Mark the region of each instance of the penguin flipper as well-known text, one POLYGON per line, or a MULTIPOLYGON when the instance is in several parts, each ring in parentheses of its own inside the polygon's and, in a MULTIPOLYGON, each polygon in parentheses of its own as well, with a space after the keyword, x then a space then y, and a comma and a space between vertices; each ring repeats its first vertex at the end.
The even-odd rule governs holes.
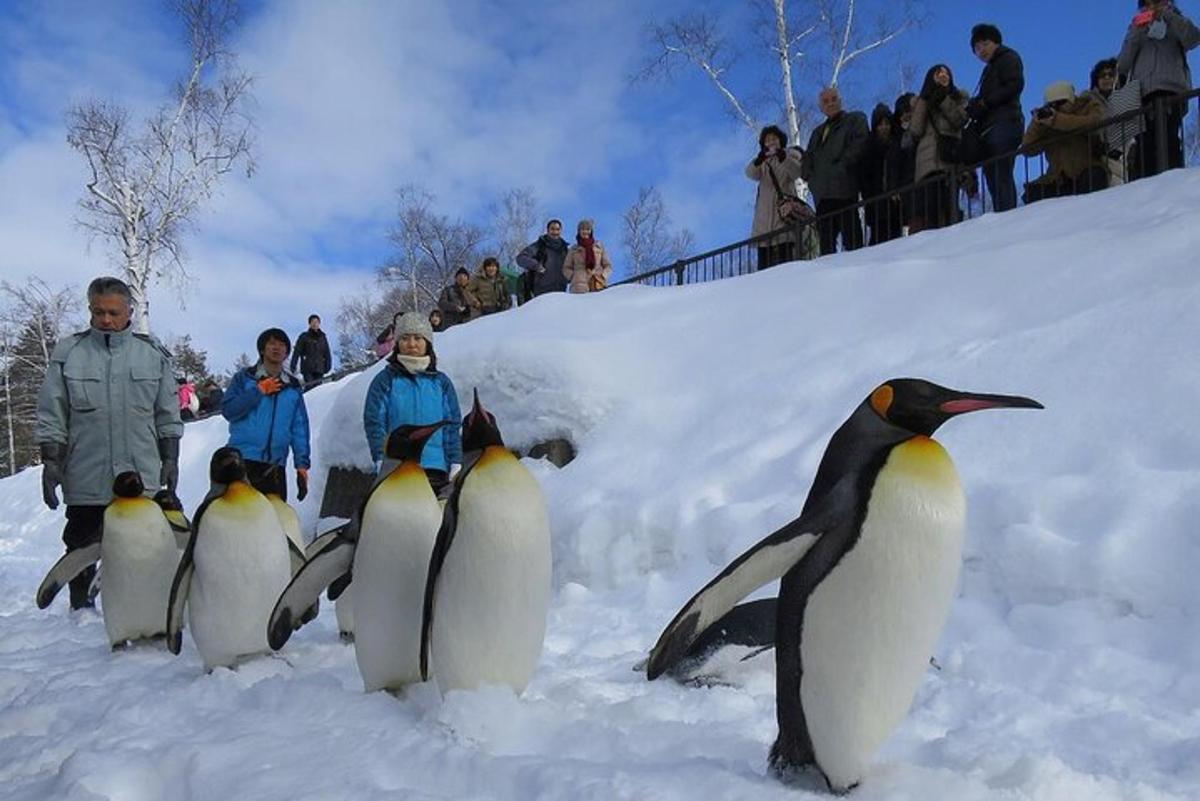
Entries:
POLYGON ((183 613, 189 593, 194 570, 193 558, 197 531, 193 530, 178 566, 172 584, 168 607, 166 633, 168 650, 176 656, 181 652, 182 640, 183 613))
POLYGON ((294 629, 294 624, 318 601, 320 593, 332 582, 350 569, 356 548, 355 544, 343 538, 334 537, 296 573, 277 601, 268 622, 268 643, 273 650, 279 650, 286 643, 294 629))
POLYGON ((284 535, 288 545, 291 569, 292 575, 295 575, 303 566, 306 562, 305 551, 301 550, 291 538, 284 535))
POLYGON ((694 596, 676 615, 660 636, 652 651, 647 666, 647 678, 652 681, 688 655, 690 648, 704 632, 732 609, 739 601, 758 588, 781 577, 804 557, 809 550, 837 521, 840 512, 848 507, 843 501, 852 489, 852 476, 846 476, 832 489, 815 509, 778 529, 738 557, 694 596))
POLYGON ((474 461, 464 467, 454 481, 452 491, 444 507, 442 520, 431 555, 424 596, 420 656, 420 669, 422 680, 427 681, 429 677, 429 654, 434 608, 434 600, 437 580, 453 541, 457 526, 458 507, 461 490, 468 476, 478 461, 477 456, 474 461))
POLYGON ((35 597, 38 609, 46 609, 61 589, 72 579, 100 559, 101 544, 98 542, 67 552, 53 565, 39 586, 35 597))
POLYGON ((350 535, 351 520, 346 522, 318 536, 310 543, 305 548, 305 561, 310 560, 333 540, 338 537, 354 542, 356 541, 356 537, 350 535))

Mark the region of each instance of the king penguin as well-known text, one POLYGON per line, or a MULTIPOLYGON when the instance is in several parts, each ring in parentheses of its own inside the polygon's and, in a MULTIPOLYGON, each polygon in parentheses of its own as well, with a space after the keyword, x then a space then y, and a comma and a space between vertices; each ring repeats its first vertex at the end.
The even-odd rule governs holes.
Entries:
POLYGON ((270 619, 269 638, 272 647, 281 647, 289 635, 288 626, 305 604, 312 602, 327 585, 346 582, 345 575, 353 577, 337 600, 339 604, 352 591, 354 600, 354 645, 358 666, 367 692, 383 689, 395 691, 421 681, 419 658, 424 582, 442 515, 440 506, 419 460, 430 437, 447 422, 441 421, 425 426, 403 425, 390 432, 385 448, 388 458, 400 463, 377 481, 358 511, 357 536, 349 537, 350 526, 318 539, 324 542, 281 596, 270 619))
POLYGON ((907 714, 947 616, 960 569, 966 510, 964 493, 950 456, 931 436, 948 418, 989 408, 1043 408, 1038 402, 1024 397, 954 391, 921 379, 892 379, 874 389, 830 439, 800 516, 740 555, 682 608, 654 645, 646 672, 650 680, 670 670, 704 631, 753 590, 781 577, 775 629, 778 736, 769 755, 775 775, 788 782, 815 765, 833 792, 846 792, 860 782, 875 751, 907 714))
POLYGON ((180 556, 172 528, 162 508, 153 500, 145 496, 145 488, 138 471, 126 471, 115 477, 113 488, 114 497, 105 510, 103 517, 103 534, 99 543, 67 554, 50 572, 38 593, 38 606, 45 609, 62 585, 99 558, 104 568, 101 602, 106 632, 114 650, 129 642, 164 635, 167 606, 171 584, 180 556))
POLYGON ((246 481, 245 467, 239 450, 225 446, 214 452, 210 465, 210 477, 216 490, 202 503, 193 520, 193 530, 172 584, 167 624, 168 646, 175 655, 182 649, 182 613, 187 607, 189 628, 206 669, 236 665, 242 658, 267 651, 266 624, 273 604, 291 577, 288 540, 269 501, 246 481))
POLYGON ((175 536, 178 548, 181 552, 185 548, 191 532, 191 523, 184 512, 181 501, 173 491, 168 488, 164 488, 154 495, 153 500, 162 510, 175 536))
POLYGON ((466 452, 478 451, 478 456, 459 473, 447 503, 429 567, 425 590, 421 646, 421 676, 435 676, 440 692, 476 688, 484 684, 507 685, 520 694, 532 678, 542 650, 551 591, 551 551, 550 528, 545 500, 537 481, 504 445, 493 415, 483 407, 476 390, 473 408, 463 421, 463 447, 466 452))

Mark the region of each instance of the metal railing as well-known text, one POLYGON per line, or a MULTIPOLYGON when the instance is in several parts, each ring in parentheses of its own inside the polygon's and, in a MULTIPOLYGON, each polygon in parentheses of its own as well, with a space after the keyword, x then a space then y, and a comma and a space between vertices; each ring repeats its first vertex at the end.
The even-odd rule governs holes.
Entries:
POLYGON ((987 181, 1015 169, 1024 180, 1014 179, 1017 206, 1053 197, 1081 195, 1184 166, 1183 119, 1192 103, 1200 115, 1200 89, 1185 94, 1157 97, 1140 108, 1107 118, 1087 127, 1046 137, 1033 148, 1020 147, 966 166, 955 165, 947 172, 938 172, 894 190, 859 201, 831 213, 816 215, 796 226, 787 226, 614 282, 613 286, 628 284, 664 286, 706 282, 751 273, 784 261, 801 260, 876 244, 928 229, 946 227, 989 211, 987 181), (1076 175, 1065 175, 1047 160, 1047 153, 1070 141, 1085 138, 1091 156, 1087 169, 1076 175))

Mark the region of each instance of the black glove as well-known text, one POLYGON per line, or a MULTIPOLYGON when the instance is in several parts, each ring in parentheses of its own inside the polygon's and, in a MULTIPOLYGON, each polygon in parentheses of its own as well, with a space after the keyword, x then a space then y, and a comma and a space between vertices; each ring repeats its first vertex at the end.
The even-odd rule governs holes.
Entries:
POLYGON ((984 117, 987 111, 987 107, 984 101, 979 98, 972 98, 967 105, 967 114, 973 119, 978 120, 984 117))
POLYGON ((777 159, 781 162, 785 161, 786 157, 786 150, 783 148, 781 148, 776 151, 776 155, 777 159))
POLYGON ((760 149, 760 150, 753 161, 754 166, 760 166, 767 157, 765 151, 760 149))
POLYGON ((297 495, 297 501, 302 502, 306 497, 308 493, 308 468, 296 468, 297 495))
POLYGON ((61 485, 62 477, 62 464, 66 456, 66 445, 57 443, 41 443, 40 448, 41 458, 43 466, 42 479, 43 500, 47 507, 53 511, 60 504, 55 490, 61 485))
POLYGON ((157 443, 161 462, 160 479, 160 485, 174 493, 177 487, 178 475, 179 437, 160 438, 157 443))

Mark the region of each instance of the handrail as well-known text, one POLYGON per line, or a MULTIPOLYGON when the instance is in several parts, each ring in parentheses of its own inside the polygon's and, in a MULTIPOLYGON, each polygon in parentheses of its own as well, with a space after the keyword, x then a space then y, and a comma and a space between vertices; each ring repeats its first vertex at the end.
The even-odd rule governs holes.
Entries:
MULTIPOLYGON (((945 173, 935 173, 923 179, 863 200, 832 213, 814 216, 798 226, 784 226, 766 233, 688 257, 660 267, 625 278, 611 285, 655 283, 662 276, 673 274, 675 284, 696 283, 744 274, 760 269, 756 264, 750 268, 749 250, 786 237, 795 243, 803 243, 807 228, 813 228, 840 216, 859 213, 892 201, 895 197, 907 194, 915 198, 918 192, 948 183, 949 187, 958 187, 960 177, 978 172, 1003 161, 1025 157, 1027 178, 1029 158, 1044 158, 1046 148, 1071 138, 1086 137, 1140 119, 1153 119, 1159 123, 1163 122, 1165 110, 1169 107, 1182 106, 1185 112, 1191 101, 1200 97, 1200 88, 1170 98, 1158 97, 1151 103, 1118 115, 1107 117, 1089 126, 1072 131, 1055 132, 1037 144, 1036 151, 1023 145, 1011 151, 993 156, 969 165, 954 165, 948 177, 945 173), (716 259, 722 259, 739 253, 739 265, 728 275, 722 274, 693 281, 687 280, 689 269, 716 259)), ((1166 171, 1166 126, 1160 123, 1156 126, 1157 140, 1154 144, 1159 161, 1155 166, 1157 172, 1166 171)), ((971 218, 970 203, 964 213, 971 218)))

